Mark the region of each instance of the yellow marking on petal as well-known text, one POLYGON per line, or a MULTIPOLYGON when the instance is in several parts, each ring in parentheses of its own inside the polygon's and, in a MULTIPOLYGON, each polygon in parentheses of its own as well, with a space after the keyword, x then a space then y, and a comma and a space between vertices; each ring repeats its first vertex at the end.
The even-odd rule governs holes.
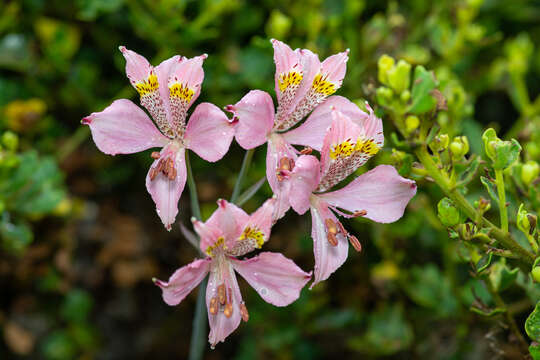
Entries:
POLYGON ((157 77, 152 71, 147 79, 142 81, 136 84, 135 85, 136 90, 138 91, 141 97, 158 90, 159 86, 158 82, 157 77))
POLYGON ((284 92, 287 87, 299 85, 303 78, 303 74, 299 72, 296 71, 292 71, 288 73, 282 73, 279 78, 279 88, 281 92, 284 92))
POLYGON ((242 241, 248 239, 252 239, 256 241, 256 248, 261 248, 264 243, 265 239, 264 233, 255 227, 251 227, 249 226, 244 229, 243 234, 239 237, 238 241, 242 241))
POLYGON ((335 93, 336 89, 334 84, 324 78, 323 78, 321 74, 317 74, 314 79, 313 82, 312 87, 315 92, 323 94, 327 96, 331 95, 331 94, 335 93))
POLYGON ((208 256, 213 257, 214 255, 214 250, 219 247, 221 247, 224 249, 228 248, 225 245, 225 241, 223 237, 219 237, 215 242, 214 244, 207 247, 206 251, 205 251, 208 256))
POLYGON ((377 154, 380 149, 378 145, 371 139, 364 140, 358 139, 358 140, 354 149, 355 153, 356 151, 367 154, 371 156, 377 154))
POLYGON ((194 95, 194 91, 183 84, 179 83, 176 83, 169 87, 170 95, 170 97, 176 97, 181 99, 189 103, 194 95))
POLYGON ((333 146, 330 151, 330 156, 333 160, 339 157, 343 158, 348 157, 352 155, 355 149, 355 147, 353 143, 349 140, 345 140, 345 141, 339 144, 333 146))

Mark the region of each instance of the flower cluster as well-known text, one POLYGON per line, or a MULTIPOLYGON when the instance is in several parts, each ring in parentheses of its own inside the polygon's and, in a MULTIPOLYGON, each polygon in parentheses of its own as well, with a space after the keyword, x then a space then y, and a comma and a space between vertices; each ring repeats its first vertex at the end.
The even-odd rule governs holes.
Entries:
POLYGON ((331 56, 321 62, 316 54, 306 49, 293 50, 283 42, 272 40, 276 67, 275 88, 278 104, 276 109, 270 94, 259 90, 252 90, 234 105, 228 105, 224 108, 233 115, 231 119, 215 105, 208 103, 198 104, 186 125, 187 111, 199 95, 204 75, 202 65, 206 55, 189 59, 176 55, 153 68, 144 57, 124 48, 120 48, 126 60, 126 73, 135 89, 139 92, 141 103, 152 117, 157 127, 143 110, 129 100, 118 100, 103 111, 84 118, 82 122, 90 126, 95 143, 102 152, 113 155, 132 153, 160 146, 161 152, 152 152, 153 163, 146 178, 146 187, 156 205, 157 212, 166 228, 170 229, 178 212, 178 203, 186 181, 185 149, 190 149, 207 161, 217 161, 225 155, 234 137, 243 148, 251 149, 267 143, 266 173, 268 182, 275 195, 250 216, 235 205, 224 200, 218 200, 218 208, 206 222, 193 219, 193 226, 200 239, 200 250, 207 256, 178 269, 167 281, 154 280, 163 292, 163 300, 170 305, 177 305, 209 274, 206 298, 210 328, 209 341, 212 346, 223 340, 238 327, 241 320, 248 321, 249 313, 240 293, 235 273, 239 273, 259 294, 265 301, 277 306, 285 306, 296 300, 311 276, 280 253, 264 252, 247 259, 241 257, 262 247, 269 239, 272 227, 291 207, 299 214, 311 211, 315 261, 313 285, 325 280, 346 261, 349 241, 357 252, 362 249, 359 240, 345 229, 336 216, 363 217, 382 223, 394 222, 401 217, 408 202, 416 193, 416 183, 400 176, 392 166, 380 165, 358 177, 337 190, 332 190, 379 151, 384 142, 382 122, 366 103, 366 112, 344 97, 332 96, 341 86, 346 70, 348 51, 331 56), (320 153, 320 159, 313 155, 314 150, 320 153))

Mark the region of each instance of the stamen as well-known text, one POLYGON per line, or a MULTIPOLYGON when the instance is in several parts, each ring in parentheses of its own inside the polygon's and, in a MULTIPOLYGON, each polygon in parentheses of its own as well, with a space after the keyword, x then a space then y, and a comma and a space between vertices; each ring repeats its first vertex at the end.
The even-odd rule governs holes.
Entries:
POLYGON ((215 315, 217 314, 218 310, 218 301, 217 297, 213 297, 210 301, 209 310, 210 314, 215 315))
MULTIPOLYGON (((280 159, 279 164, 279 169, 281 170, 285 170, 290 171, 291 169, 291 163, 289 158, 285 157, 284 157, 280 159)), ((293 163, 294 165, 294 160, 293 163)))
POLYGON ((353 214, 354 217, 365 216, 367 215, 367 210, 358 210, 360 211, 355 211, 353 214))
POLYGON ((359 241, 355 236, 351 235, 349 235, 348 238, 350 242, 354 249, 358 252, 360 252, 362 249, 361 243, 359 241))
POLYGON ((338 240, 335 234, 331 232, 328 232, 327 235, 327 239, 330 244, 330 245, 334 246, 334 247, 338 245, 338 240))
POLYGON ((249 320, 249 314, 246 306, 244 302, 243 301, 240 305, 240 313, 243 321, 246 322, 249 320))
POLYGON ((305 147, 299 152, 303 155, 308 155, 312 153, 313 149, 310 147, 305 147))
POLYGON ((289 166, 290 170, 293 170, 295 165, 295 161, 291 158, 289 160, 289 166))
POLYGON ((338 231, 337 230, 336 224, 332 219, 328 218, 325 221, 325 223, 328 233, 335 234, 333 235, 337 234, 338 231))
POLYGON ((228 318, 230 318, 232 315, 233 311, 233 307, 231 302, 228 302, 225 306, 224 311, 224 315, 228 318))
POLYGON ((156 151, 155 151, 151 153, 151 157, 154 159, 159 159, 160 157, 160 153, 156 151))
POLYGON ((223 282, 220 286, 219 284, 217 291, 218 291, 218 296, 220 304, 223 305, 225 304, 227 299, 226 294, 225 284, 223 282))
POLYGON ((155 168, 151 168, 150 170, 149 177, 150 175, 150 180, 153 181, 156 177, 159 171, 155 168))

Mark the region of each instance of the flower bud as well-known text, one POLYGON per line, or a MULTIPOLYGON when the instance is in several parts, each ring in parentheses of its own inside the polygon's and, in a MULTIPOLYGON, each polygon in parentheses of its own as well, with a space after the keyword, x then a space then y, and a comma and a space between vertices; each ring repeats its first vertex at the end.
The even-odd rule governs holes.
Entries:
POLYGON ((266 31, 269 36, 279 39, 284 38, 289 31, 292 25, 291 19, 278 10, 273 10, 270 15, 270 17, 266 26, 266 31))
POLYGON ((420 125, 420 121, 418 117, 414 115, 409 115, 405 120, 405 126, 407 133, 411 133, 416 130, 419 126, 420 125))
POLYGON ((539 175, 540 171, 540 167, 538 163, 532 160, 531 160, 521 166, 521 179, 525 184, 529 186, 539 175))
POLYGON ((441 221, 445 226, 450 227, 454 226, 460 223, 460 218, 461 218, 459 210, 449 198, 445 197, 439 201, 437 206, 438 212, 438 216, 441 221))
POLYGON ((381 83, 387 85, 389 85, 387 73, 390 70, 394 67, 395 61, 391 56, 384 54, 379 58, 378 63, 378 78, 381 83))
POLYGON ((429 145, 430 149, 434 152, 441 152, 445 150, 448 147, 449 143, 449 136, 446 134, 439 134, 441 135, 437 135, 429 145))
POLYGON ((539 281, 540 283, 540 266, 539 266, 532 268, 531 274, 534 281, 538 283, 539 281))
POLYGON ((488 128, 481 137, 484 143, 484 149, 487 156, 492 160, 494 169, 498 170, 502 170, 507 168, 517 160, 521 151, 521 146, 514 138, 510 141, 504 141, 498 138, 494 129, 488 128))
POLYGON ((17 135, 11 131, 7 131, 3 133, 2 138, 2 143, 8 150, 15 151, 17 150, 19 140, 17 135))
POLYGON ((468 140, 466 136, 457 136, 459 137, 455 137, 450 145, 450 149, 452 153, 452 156, 454 160, 458 160, 468 153, 469 149, 469 145, 468 140))
POLYGON ((391 88, 398 94, 409 88, 410 84, 411 65, 403 60, 399 60, 396 66, 387 71, 387 76, 388 82, 391 88))
POLYGON ((401 101, 405 103, 406 103, 410 100, 411 96, 411 93, 408 89, 401 92, 400 97, 401 101))
POLYGON ((393 92, 390 88, 384 87, 379 87, 376 91, 377 100, 381 105, 386 107, 390 107, 392 100, 393 96, 393 92))
POLYGON ((480 199, 475 201, 474 204, 475 208, 477 208, 482 214, 488 211, 491 207, 491 202, 488 200, 482 197, 480 197, 480 199))
POLYGON ((518 229, 522 231, 525 235, 532 235, 537 225, 537 219, 536 215, 527 212, 524 208, 524 204, 521 204, 518 211, 517 217, 517 221, 516 221, 518 229))

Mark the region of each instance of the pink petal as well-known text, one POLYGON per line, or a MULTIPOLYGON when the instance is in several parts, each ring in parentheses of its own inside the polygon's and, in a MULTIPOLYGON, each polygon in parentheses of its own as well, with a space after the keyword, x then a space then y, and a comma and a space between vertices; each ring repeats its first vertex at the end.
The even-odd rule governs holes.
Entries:
POLYGON ((234 246, 234 242, 240 237, 245 226, 249 220, 249 215, 240 208, 225 200, 221 199, 217 201, 218 207, 206 222, 206 225, 220 230, 228 247, 234 246))
POLYGON ((272 216, 274 209, 276 200, 272 198, 265 201, 250 217, 247 226, 254 226, 260 230, 264 233, 267 240, 270 236, 271 228, 273 224, 272 220, 272 216))
POLYGON ((224 261, 222 265, 218 268, 215 262, 211 265, 215 267, 210 273, 206 294, 206 301, 208 312, 208 316, 210 328, 209 338, 209 342, 213 347, 219 342, 221 342, 239 326, 241 320, 240 305, 243 303, 240 291, 234 271, 229 261, 224 261), (219 310, 214 316, 210 312, 210 305, 211 299, 217 296, 217 287, 224 283, 229 294, 228 300, 232 305, 232 312, 231 317, 227 318, 223 311, 219 310))
POLYGON ((267 141, 267 136, 274 124, 274 106, 271 96, 266 92, 258 90, 252 90, 247 94, 238 102, 234 105, 227 106, 226 109, 234 114, 234 118, 238 120, 235 126, 235 137, 237 142, 245 149, 250 149, 259 146, 267 141))
POLYGON ((351 119, 354 123, 364 128, 367 137, 375 138, 375 142, 382 144, 384 140, 382 130, 382 121, 375 116, 372 112, 368 114, 361 110, 356 104, 341 96, 334 95, 315 108, 306 121, 298 127, 286 132, 282 134, 283 138, 289 143, 299 145, 308 146, 318 151, 321 151, 322 146, 325 135, 332 122, 332 113, 335 109, 351 119))
POLYGON ((289 202, 290 183, 286 178, 279 182, 277 178, 277 173, 279 166, 280 158, 288 158, 296 161, 297 157, 292 146, 285 142, 281 136, 274 133, 268 140, 268 145, 266 161, 266 167, 267 179, 272 190, 277 197, 274 215, 274 221, 282 217, 290 207, 289 202))
POLYGON ((181 147, 178 148, 176 144, 171 143, 161 151, 161 158, 154 161, 150 169, 146 178, 146 187, 156 205, 157 212, 165 227, 169 230, 174 222, 178 211, 178 203, 185 185, 187 173, 185 162, 185 150, 181 147), (177 175, 172 181, 160 171, 154 179, 155 180, 151 180, 151 174, 154 168, 156 168, 160 159, 164 159, 168 157, 172 158, 177 175))
POLYGON ((167 283, 160 280, 154 280, 155 284, 161 288, 164 302, 171 306, 177 305, 196 287, 197 287, 207 274, 209 270, 211 259, 198 259, 189 264, 176 270, 174 274, 169 279, 167 283))
POLYGON ((158 81, 159 87, 159 94, 161 99, 163 103, 163 107, 167 115, 168 123, 171 128, 174 128, 173 120, 171 116, 171 112, 169 99, 169 95, 168 80, 175 66, 181 58, 179 55, 176 55, 164 61, 154 68, 158 81))
POLYGON ((200 240, 200 248, 203 253, 207 251, 209 246, 211 246, 223 235, 220 229, 213 224, 206 224, 199 220, 192 218, 192 222, 195 230, 199 236, 200 240))
POLYGON ((234 130, 225 113, 216 106, 210 103, 201 103, 195 109, 189 120, 186 130, 185 137, 186 146, 198 154, 199 156, 208 161, 214 162, 222 158, 228 151, 234 135, 234 130))
POLYGON ((280 253, 264 252, 257 256, 246 260, 232 260, 234 269, 253 287, 266 302, 276 306, 287 306, 299 298, 301 290, 311 278, 311 273, 306 273, 291 260, 287 258, 280 253))
POLYGON ((122 53, 126 61, 126 74, 131 83, 134 84, 147 79, 152 69, 152 67, 146 58, 131 50, 129 50, 124 46, 120 46, 119 49, 122 53))
POLYGON ((416 193, 416 185, 414 181, 401 177, 395 169, 395 168, 389 165, 380 165, 355 179, 342 189, 328 193, 319 195, 323 199, 331 205, 347 210, 351 212, 363 210, 368 211, 365 217, 380 223, 388 223, 398 220, 403 215, 406 205, 416 193))
POLYGON ((200 94, 202 81, 204 80, 203 61, 207 58, 206 54, 189 59, 179 58, 176 62, 167 80, 168 86, 166 96, 170 98, 171 110, 171 115, 174 126, 178 133, 183 133, 187 111, 200 94))
POLYGON ((310 207, 310 197, 312 193, 317 187, 319 183, 320 172, 319 171, 319 162, 315 156, 309 155, 303 155, 298 158, 291 177, 290 204, 295 211, 300 214, 304 214, 310 207))
POLYGON ((349 50, 347 49, 346 51, 333 55, 329 57, 322 62, 321 69, 321 74, 327 77, 327 80, 335 84, 335 90, 341 87, 342 81, 345 75, 346 71, 346 64, 348 60, 348 56, 349 50))
POLYGON ((100 151, 110 155, 134 153, 154 147, 163 147, 170 141, 164 136, 163 136, 143 110, 129 100, 121 99, 113 102, 111 105, 101 112, 96 112, 83 119, 82 123, 90 126, 93 139, 100 151))
POLYGON ((311 206, 312 224, 312 237, 314 241, 314 254, 315 258, 314 277, 314 282, 311 284, 310 289, 318 283, 325 280, 344 263, 348 255, 348 243, 346 238, 339 232, 336 236, 339 243, 335 246, 331 245, 328 240, 326 229, 325 220, 330 219, 337 224, 339 222, 332 212, 328 208, 328 204, 321 201, 317 206, 311 206))
POLYGON ((280 77, 282 74, 286 74, 292 71, 295 71, 301 73, 302 69, 299 57, 297 52, 293 51, 288 45, 278 40, 273 39, 271 40, 274 50, 274 61, 276 66, 275 81, 275 90, 278 98, 278 102, 282 99, 283 93, 280 89, 280 77))

